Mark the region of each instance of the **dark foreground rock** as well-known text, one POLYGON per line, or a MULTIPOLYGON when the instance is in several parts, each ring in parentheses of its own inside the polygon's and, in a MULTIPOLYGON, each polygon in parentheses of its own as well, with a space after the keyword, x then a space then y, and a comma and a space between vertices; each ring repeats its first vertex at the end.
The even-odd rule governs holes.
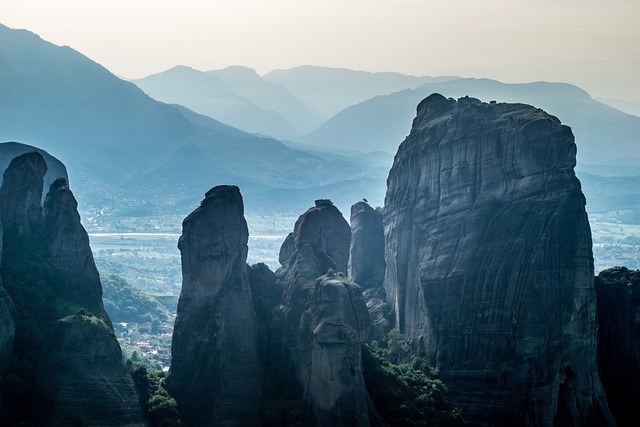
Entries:
POLYGON ((598 354, 600 375, 610 406, 619 426, 640 426, 640 414, 635 405, 640 401, 640 270, 633 271, 623 267, 616 267, 600 272, 595 281, 597 300, 598 340, 598 354))
POLYGON ((260 424, 262 384, 262 365, 258 350, 258 330, 246 265, 248 233, 241 194, 236 186, 218 186, 208 191, 199 208, 192 212, 183 222, 183 232, 178 244, 182 257, 183 284, 180 296, 172 344, 172 360, 170 373, 166 381, 168 390, 176 400, 183 419, 190 426, 255 426, 260 424))
POLYGON ((15 308, 15 336, 11 350, 11 361, 2 384, 5 411, 0 414, 0 423, 19 424, 24 422, 50 426, 71 425, 102 425, 106 426, 143 425, 142 411, 130 376, 123 363, 121 350, 112 329, 111 322, 103 307, 101 286, 91 251, 87 234, 80 222, 76 201, 62 177, 54 182, 47 196, 44 211, 41 205, 42 195, 47 166, 40 152, 31 152, 19 156, 12 160, 5 172, 0 195, 0 218, 2 222, 3 236, 1 273, 8 296, 15 308))
POLYGON ((400 147, 389 175, 384 217, 387 236, 385 294, 394 311, 396 324, 412 343, 415 352, 425 354, 443 379, 466 419, 484 425, 605 425, 614 423, 597 373, 595 307, 591 236, 580 184, 574 173, 576 148, 571 130, 541 110, 522 104, 487 104, 471 98, 450 99, 434 94, 421 102, 410 134, 400 147))
POLYGON ((345 275, 347 268, 350 239, 350 228, 340 211, 328 200, 317 200, 315 205, 302 215, 295 224, 294 231, 287 238, 280 251, 282 267, 276 272, 278 282, 284 291, 282 303, 285 308, 284 343, 293 361, 297 377, 303 388, 303 399, 312 405, 316 426, 368 426, 366 391, 362 374, 361 345, 367 337, 369 326, 369 318, 360 287, 348 281, 345 275))

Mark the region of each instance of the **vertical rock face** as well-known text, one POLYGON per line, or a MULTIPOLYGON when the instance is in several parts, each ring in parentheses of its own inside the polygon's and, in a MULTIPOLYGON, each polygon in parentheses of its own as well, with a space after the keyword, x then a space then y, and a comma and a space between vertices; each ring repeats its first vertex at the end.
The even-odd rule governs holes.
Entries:
POLYGON ((27 153, 15 158, 5 172, 0 195, 0 217, 3 226, 2 269, 3 279, 17 311, 16 336, 13 351, 12 381, 22 388, 5 384, 6 398, 12 402, 11 417, 44 425, 66 425, 70 423, 111 426, 143 424, 142 413, 131 377, 124 367, 121 351, 102 303, 100 282, 90 249, 86 232, 80 223, 76 202, 63 179, 53 183, 46 199, 45 216, 40 204, 46 165, 40 153, 27 153), (92 315, 68 315, 83 311, 92 315), (76 318, 86 319, 79 323, 76 318))
POLYGON ((325 275, 318 278, 308 300, 308 308, 301 318, 299 336, 299 348, 307 353, 308 357, 302 358, 299 365, 300 377, 306 397, 314 409, 316 424, 320 426, 369 426, 366 392, 362 371, 361 354, 361 345, 367 339, 369 318, 360 288, 340 275, 325 275))
POLYGON ((99 274, 95 264, 90 246, 88 234, 82 225, 77 208, 77 203, 67 183, 66 179, 58 177, 51 185, 44 202, 44 226, 43 230, 47 244, 48 260, 55 267, 59 277, 58 286, 53 290, 60 297, 73 301, 110 324, 109 318, 104 309, 102 299, 102 290, 99 274))
POLYGON ((488 104, 465 97, 457 101, 434 94, 421 102, 410 134, 400 147, 389 175, 385 206, 386 262, 385 291, 394 310, 397 326, 435 366, 468 420, 487 425, 571 425, 612 422, 596 368, 595 305, 591 235, 580 185, 574 173, 576 146, 570 129, 542 111, 522 104, 488 104))
POLYGON ((66 425, 142 426, 142 415, 134 385, 122 361, 122 353, 111 326, 95 316, 73 315, 56 321, 50 331, 43 347, 43 356, 39 359, 34 408, 43 414, 43 425, 54 427, 66 425))
POLYGON ((185 422, 193 426, 246 426, 259 425, 261 406, 262 366, 258 351, 258 332, 246 267, 248 233, 241 194, 236 186, 218 186, 208 191, 200 206, 183 221, 183 232, 178 245, 181 252, 183 280, 172 344, 172 360, 170 373, 167 379, 167 387, 176 400, 185 422))
POLYGON ((624 267, 617 267, 600 272, 596 280, 598 332, 598 354, 600 374, 609 404, 619 426, 640 426, 640 416, 635 405, 640 399, 640 271, 631 271, 624 267))
MULTIPOLYGON (((12 300, 4 288, 0 278, 0 386, 1 384, 3 375, 9 366, 12 356, 13 341, 15 334, 16 313, 13 304, 12 300)), ((0 387, 0 411, 3 410, 2 387, 0 387)), ((0 223, 0 255, 2 246, 2 228, 0 223)))
POLYGON ((0 212, 2 212, 2 222, 16 228, 18 233, 22 235, 41 231, 33 228, 39 226, 41 221, 41 200, 43 191, 44 177, 47 171, 47 166, 43 158, 39 153, 33 152, 24 154, 13 159, 3 174, 3 182, 0 192, 0 212))
POLYGON ((365 202, 358 202, 351 207, 350 223, 351 227, 351 238, 350 255, 348 267, 348 274, 350 279, 365 289, 372 289, 382 286, 384 280, 385 268, 384 236, 382 212, 371 207, 365 202))
POLYGON ((284 343, 289 350, 295 365, 297 377, 303 387, 304 399, 312 405, 317 426, 368 426, 366 392, 362 375, 361 354, 361 343, 367 338, 369 319, 359 286, 350 283, 342 273, 346 272, 350 242, 350 228, 338 209, 328 200, 319 200, 295 224, 294 232, 288 236, 280 252, 283 265, 276 273, 278 282, 284 289, 283 304, 286 308, 284 343))

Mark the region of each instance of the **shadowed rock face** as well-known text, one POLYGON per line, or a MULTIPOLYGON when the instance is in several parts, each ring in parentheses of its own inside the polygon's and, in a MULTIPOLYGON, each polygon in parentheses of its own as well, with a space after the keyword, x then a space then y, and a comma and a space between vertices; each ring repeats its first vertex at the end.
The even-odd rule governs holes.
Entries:
POLYGON ((19 350, 13 349, 14 374, 27 390, 10 390, 17 395, 6 396, 24 412, 10 414, 18 419, 26 418, 38 425, 56 426, 70 424, 117 426, 143 424, 142 413, 132 380, 123 363, 121 351, 102 303, 100 281, 92 256, 87 234, 80 222, 76 203, 63 178, 54 182, 47 197, 44 212, 40 204, 46 166, 41 154, 35 152, 17 156, 5 171, 0 196, 0 212, 4 232, 3 257, 5 262, 10 252, 13 261, 2 265, 3 273, 10 272, 5 282, 7 290, 18 296, 13 302, 20 316, 16 319, 16 338, 21 332, 22 340, 19 350), (81 309, 96 316, 66 316, 81 309), (25 395, 32 399, 27 407, 25 395), (29 263, 40 263, 31 267, 29 263))
POLYGON ((314 289, 309 295, 308 306, 300 322, 299 341, 299 351, 303 352, 298 368, 306 399, 313 405, 317 426, 369 426, 367 402, 361 362, 361 345, 368 338, 369 316, 359 287, 340 276, 325 275, 317 279, 314 289))
POLYGON ((36 400, 33 406, 43 414, 44 425, 54 427, 65 425, 142 426, 142 414, 133 382, 122 361, 122 353, 111 326, 96 317, 80 315, 71 315, 55 322, 43 347, 44 356, 40 358, 37 375, 36 400))
POLYGON ((350 255, 348 267, 349 279, 366 289, 381 287, 384 280, 385 269, 384 236, 382 211, 374 209, 365 202, 358 202, 351 207, 350 223, 351 227, 351 238, 350 255))
POLYGON ((598 332, 598 355, 600 376, 612 411, 619 426, 640 426, 640 415, 636 407, 640 397, 640 271, 631 271, 624 267, 617 267, 600 272, 596 280, 598 332))
MULTIPOLYGON (((0 384, 3 376, 11 361, 12 353, 13 341, 15 334, 16 313, 12 301, 10 297, 4 288, 0 278, 0 384)), ((2 388, 0 386, 0 411, 3 410, 2 388)), ((0 223, 0 254, 2 246, 2 228, 0 223)))
POLYGON ((302 215, 295 224, 294 232, 289 235, 281 248, 280 257, 283 266, 276 272, 277 280, 284 292, 282 304, 286 307, 284 342, 290 353, 295 365, 297 377, 303 387, 303 398, 312 405, 317 426, 368 426, 366 399, 366 390, 362 376, 361 355, 361 343, 368 337, 369 319, 359 286, 348 281, 344 275, 335 271, 346 273, 350 240, 350 228, 340 211, 328 200, 317 200, 314 206, 302 215), (325 275, 330 269, 335 272, 325 275))
POLYGON ((17 157, 12 160, 3 175, 3 182, 0 192, 0 212, 2 212, 2 223, 16 228, 19 235, 40 232, 39 226, 41 221, 41 200, 43 191, 44 177, 47 171, 47 166, 43 158, 39 153, 31 152, 17 157))
POLYGON ((410 134, 400 147, 389 175, 384 214, 387 270, 385 280, 386 296, 395 313, 397 326, 435 366, 468 420, 487 425, 532 425, 613 423, 596 369, 595 300, 590 230, 585 209, 585 200, 574 172, 576 148, 571 130, 541 110, 521 104, 488 104, 465 97, 457 101, 434 94, 421 102, 410 134))
POLYGON ((110 320, 104 309, 102 299, 102 290, 99 274, 94 261, 87 232, 82 225, 77 208, 77 203, 65 179, 59 178, 52 183, 44 202, 44 225, 43 229, 48 252, 48 260, 55 268, 60 279, 54 291, 58 296, 74 302, 83 307, 90 313, 94 314, 110 325, 110 320))
POLYGON ((258 352, 258 332, 246 267, 248 233, 241 194, 236 186, 218 186, 207 192, 200 206, 183 221, 183 232, 178 244, 182 257, 183 284, 179 302, 172 344, 172 363, 166 386, 175 398, 185 422, 192 426, 248 426, 259 425, 261 408, 262 366, 258 352))

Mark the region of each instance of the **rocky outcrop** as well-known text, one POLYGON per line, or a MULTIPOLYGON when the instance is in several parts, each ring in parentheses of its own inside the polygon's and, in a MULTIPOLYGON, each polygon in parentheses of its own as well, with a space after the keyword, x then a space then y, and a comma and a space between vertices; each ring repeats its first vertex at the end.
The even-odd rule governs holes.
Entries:
POLYGON ((5 231, 10 227, 15 229, 19 235, 39 234, 41 222, 41 202, 43 190, 44 178, 47 171, 47 166, 42 156, 36 152, 30 152, 14 158, 3 174, 3 183, 0 189, 0 211, 2 215, 2 223, 5 231))
MULTIPOLYGON (((62 162, 45 151, 36 147, 16 142, 4 142, 0 144, 0 171, 4 172, 8 167, 12 160, 20 155, 32 152, 38 152, 44 158, 47 168, 47 170, 43 178, 44 182, 43 189, 46 190, 57 178, 62 177, 68 181, 68 177, 66 167, 62 162)), ((42 195, 45 196, 44 192, 42 195)))
POLYGON ((34 422, 38 425, 66 425, 70 423, 112 426, 143 424, 142 411, 130 376, 124 367, 121 351, 102 303, 99 277, 92 257, 87 234, 80 222, 76 203, 63 178, 54 182, 46 199, 44 213, 41 204, 46 164, 40 152, 30 152, 15 158, 5 172, 0 195, 0 217, 3 229, 2 275, 17 312, 16 331, 12 351, 11 382, 3 384, 9 409, 6 417, 15 421, 34 422))
POLYGON ((350 223, 351 227, 351 237, 350 256, 348 266, 348 275, 351 280, 358 284, 364 289, 374 289, 383 286, 385 270, 384 236, 382 212, 380 208, 374 209, 365 202, 358 202, 351 207, 350 223))
MULTIPOLYGON (((16 313, 11 298, 4 288, 0 278, 0 384, 1 385, 3 375, 9 367, 12 357, 13 342, 15 334, 16 313)), ((0 385, 0 411, 4 409, 2 394, 2 388, 0 385)), ((0 254, 2 246, 2 228, 0 223, 0 254)))
POLYGON ((31 408, 41 414, 41 425, 55 427, 65 425, 142 426, 142 413, 132 379, 122 362, 122 353, 111 326, 94 316, 80 315, 72 315, 56 321, 50 330, 42 350, 42 354, 39 360, 34 402, 31 408))
POLYGON ((318 278, 308 300, 308 308, 304 313, 300 322, 298 349, 299 355, 297 367, 304 391, 305 398, 313 408, 317 426, 369 426, 366 388, 362 374, 361 345, 367 339, 369 322, 369 318, 360 287, 350 282, 341 274, 328 274, 318 278))
POLYGON ((571 130, 541 110, 521 104, 487 104, 471 98, 449 99, 435 93, 421 102, 410 134, 400 146, 389 175, 384 214, 386 238, 386 296, 394 311, 397 326, 413 344, 415 351, 426 355, 444 381, 467 420, 485 425, 580 425, 613 423, 597 372, 596 349, 595 298, 591 236, 580 184, 574 173, 576 148, 571 130))
POLYGON ((71 301, 110 324, 110 320, 104 309, 102 299, 102 288, 98 271, 93 258, 88 235, 81 223, 80 216, 77 209, 77 203, 65 178, 58 178, 51 185, 44 202, 43 223, 44 240, 47 245, 47 258, 50 264, 55 268, 58 278, 54 291, 58 297, 71 301))
POLYGON ((191 426, 252 426, 260 424, 262 367, 258 351, 258 331, 246 267, 248 231, 244 215, 243 199, 237 186, 217 186, 207 192, 200 206, 183 221, 183 231, 178 244, 182 258, 183 283, 179 301, 173 337, 171 370, 166 381, 168 390, 176 400, 184 421, 191 426))
POLYGON ((369 340, 375 340, 379 342, 386 342, 386 336, 391 326, 391 315, 386 302, 383 284, 386 267, 385 263, 383 218, 381 208, 373 209, 365 200, 352 205, 350 218, 351 234, 350 256, 348 266, 348 278, 362 287, 371 323, 369 340))
POLYGON ((640 426, 640 415, 635 406, 640 399, 640 271, 631 271, 624 267, 616 267, 599 272, 595 282, 597 301, 598 339, 598 356, 600 376, 612 411, 619 426, 640 426))
POLYGON ((328 200, 316 200, 315 206, 306 211, 296 222, 293 233, 288 236, 280 251, 280 260, 283 265, 276 273, 277 281, 284 290, 282 303, 285 309, 284 345, 289 351, 294 363, 297 377, 303 388, 303 398, 312 405, 316 426, 368 426, 366 392, 362 375, 361 344, 367 337, 369 326, 369 318, 360 287, 348 281, 344 275, 347 269, 350 240, 350 228, 340 211, 328 200))

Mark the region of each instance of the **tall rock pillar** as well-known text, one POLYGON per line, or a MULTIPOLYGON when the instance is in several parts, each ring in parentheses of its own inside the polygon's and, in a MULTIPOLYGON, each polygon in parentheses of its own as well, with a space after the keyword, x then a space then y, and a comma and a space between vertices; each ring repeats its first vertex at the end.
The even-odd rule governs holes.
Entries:
POLYGON ((472 98, 447 99, 435 93, 421 102, 410 134, 398 149, 389 177, 384 211, 387 271, 385 281, 386 296, 395 313, 397 326, 412 342, 416 351, 427 355, 468 419, 484 425, 581 425, 613 423, 597 372, 595 302, 591 235, 580 184, 574 173, 576 148, 570 128, 541 110, 522 104, 486 104, 472 98))
POLYGON ((167 381, 168 390, 175 398, 183 418, 189 426, 255 426, 260 424, 262 385, 262 366, 258 351, 258 330, 246 268, 248 230, 244 215, 243 199, 237 186, 217 186, 207 192, 200 206, 183 221, 183 231, 178 244, 182 258, 183 281, 172 342, 172 365, 167 381))

